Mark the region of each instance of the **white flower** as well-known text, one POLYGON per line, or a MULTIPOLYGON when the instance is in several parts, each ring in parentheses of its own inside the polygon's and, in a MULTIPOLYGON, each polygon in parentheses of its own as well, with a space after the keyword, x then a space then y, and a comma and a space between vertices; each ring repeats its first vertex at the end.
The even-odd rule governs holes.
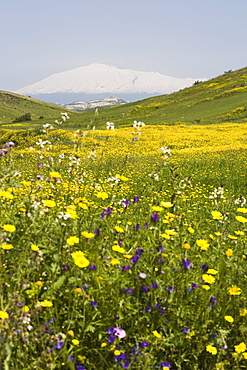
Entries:
POLYGON ((106 129, 114 130, 114 123, 112 122, 106 122, 106 129))

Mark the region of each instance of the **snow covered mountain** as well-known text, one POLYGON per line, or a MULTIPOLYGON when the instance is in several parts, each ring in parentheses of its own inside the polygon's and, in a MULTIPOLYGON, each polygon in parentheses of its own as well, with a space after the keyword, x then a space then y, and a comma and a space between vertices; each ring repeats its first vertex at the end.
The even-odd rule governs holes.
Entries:
POLYGON ((139 94, 144 93, 149 95, 158 94, 165 94, 173 92, 192 85, 196 79, 192 78, 181 79, 167 76, 157 72, 145 72, 126 69, 120 69, 110 65, 95 63, 89 65, 63 72, 54 74, 40 81, 17 90, 16 93, 24 95, 32 95, 32 96, 44 94, 60 94, 69 93, 73 94, 77 93, 88 94, 106 94, 110 95, 131 94, 139 94))
POLYGON ((87 102, 78 101, 68 104, 61 104, 57 103, 57 105, 67 109, 73 109, 71 110, 81 111, 86 109, 90 109, 98 107, 118 105, 125 104, 129 102, 123 100, 116 97, 108 97, 108 98, 93 100, 91 100, 87 102))

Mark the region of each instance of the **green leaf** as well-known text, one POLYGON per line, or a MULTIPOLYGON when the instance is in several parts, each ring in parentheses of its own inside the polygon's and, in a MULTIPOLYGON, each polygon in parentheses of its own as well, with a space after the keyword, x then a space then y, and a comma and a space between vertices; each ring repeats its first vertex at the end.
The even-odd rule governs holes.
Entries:
POLYGON ((66 277, 67 276, 63 275, 59 277, 53 285, 53 288, 57 290, 61 288, 61 286, 65 283, 66 277))

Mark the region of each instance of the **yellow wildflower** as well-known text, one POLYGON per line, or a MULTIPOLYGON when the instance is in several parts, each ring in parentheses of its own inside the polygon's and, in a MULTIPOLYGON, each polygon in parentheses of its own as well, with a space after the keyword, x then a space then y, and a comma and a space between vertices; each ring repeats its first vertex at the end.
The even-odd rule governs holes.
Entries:
POLYGON ((234 347, 236 352, 239 353, 245 352, 246 350, 246 346, 244 342, 242 342, 238 345, 235 345, 234 347))
POLYGON ((201 249, 202 250, 207 250, 209 246, 209 242, 208 244, 207 240, 202 239, 198 239, 197 241, 196 239, 196 243, 201 249))
POLYGON ((12 232, 16 231, 16 229, 14 225, 7 224, 3 226, 3 228, 5 231, 12 232))
POLYGON ((89 239, 94 237, 95 235, 92 233, 88 233, 87 231, 83 231, 82 233, 81 231, 81 235, 89 239))
POLYGON ((233 251, 232 249, 228 249, 225 253, 226 256, 228 257, 232 256, 234 252, 233 251))
POLYGON ((225 320, 231 323, 234 322, 234 318, 231 316, 226 315, 224 318, 225 318, 225 320))
POLYGON ((61 174, 60 174, 57 172, 49 172, 49 175, 54 178, 61 178, 61 174))
POLYGON ((9 317, 8 313, 4 311, 0 311, 0 319, 5 319, 9 318, 9 317))
POLYGON ((73 245, 79 243, 79 238, 75 236, 70 236, 72 237, 69 237, 66 241, 67 244, 72 246, 73 245))
POLYGON ((159 334, 156 330, 152 332, 155 337, 157 338, 161 338, 161 334, 160 333, 159 334))
POLYGON ((247 222, 247 218, 246 218, 242 216, 235 216, 236 220, 240 222, 245 223, 247 222))
POLYGON ((122 233, 124 232, 124 229, 119 226, 115 226, 114 228, 117 232, 122 233))
POLYGON ((74 345, 79 345, 79 340, 75 339, 73 339, 72 342, 74 345))
POLYGON ((43 200, 44 205, 47 207, 52 208, 56 206, 56 205, 55 201, 51 200, 43 200))
POLYGON ((39 302, 42 307, 52 307, 53 305, 54 304, 50 301, 46 300, 39 302))
POLYGON ((187 229, 189 233, 194 233, 195 231, 192 227, 188 227, 188 229, 187 229))
POLYGON ((31 244, 31 250, 35 251, 39 251, 39 247, 37 245, 31 244))
POLYGON ((234 285, 230 286, 232 287, 228 287, 228 291, 230 295, 240 295, 241 293, 241 289, 234 285))
POLYGON ((213 346, 209 345, 207 346, 206 347, 207 352, 211 353, 212 355, 216 355, 217 353, 217 348, 213 346))
POLYGON ((215 278, 212 276, 207 274, 203 274, 202 276, 202 280, 203 279, 205 283, 213 284, 215 282, 215 278))
POLYGON ((98 192, 96 195, 96 197, 103 199, 103 200, 108 198, 108 194, 105 192, 98 192))
POLYGON ((113 265, 117 265, 121 263, 120 262, 117 258, 113 258, 111 261, 112 266, 113 265))
POLYGON ((10 249, 14 248, 12 244, 1 244, 1 248, 6 250, 10 250, 10 249))

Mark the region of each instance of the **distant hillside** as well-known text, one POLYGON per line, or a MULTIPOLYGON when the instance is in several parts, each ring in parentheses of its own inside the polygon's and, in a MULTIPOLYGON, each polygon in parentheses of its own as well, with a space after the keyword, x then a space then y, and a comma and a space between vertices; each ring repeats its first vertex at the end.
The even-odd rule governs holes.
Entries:
MULTIPOLYGON (((107 121, 114 122, 116 127, 133 125, 134 120, 142 121, 146 124, 162 124, 167 125, 190 124, 209 124, 232 121, 242 123, 247 122, 247 67, 234 71, 229 71, 220 76, 205 82, 201 82, 197 83, 193 86, 168 95, 163 95, 146 99, 137 102, 111 107, 99 108, 97 116, 94 109, 80 112, 69 112, 70 118, 63 127, 70 130, 81 129, 86 129, 93 126, 97 128, 104 128, 107 121)), ((64 109, 60 107, 15 94, 4 92, 0 92, 0 122, 11 123, 14 118, 30 111, 36 127, 47 122, 53 123, 53 119, 59 118, 60 114, 64 109), (43 115, 46 119, 38 119, 43 115)), ((12 123, 9 127, 13 127, 12 123)))
POLYGON ((30 112, 32 121, 50 120, 59 118, 61 113, 65 109, 55 105, 43 102, 29 97, 23 96, 13 93, 4 91, 0 91, 0 123, 10 123, 16 118, 26 114, 30 112))
MULTIPOLYGON (((227 71, 222 75, 205 82, 199 82, 190 87, 171 94, 154 97, 121 106, 101 109, 97 118, 97 123, 99 127, 108 121, 115 122, 115 126, 122 125, 131 125, 135 119, 143 121, 147 124, 194 124, 198 123, 202 124, 211 123, 232 121, 239 122, 247 122, 247 67, 234 71, 227 71)), ((80 112, 80 124, 73 127, 81 127, 94 119, 94 113, 90 112, 80 112)))

